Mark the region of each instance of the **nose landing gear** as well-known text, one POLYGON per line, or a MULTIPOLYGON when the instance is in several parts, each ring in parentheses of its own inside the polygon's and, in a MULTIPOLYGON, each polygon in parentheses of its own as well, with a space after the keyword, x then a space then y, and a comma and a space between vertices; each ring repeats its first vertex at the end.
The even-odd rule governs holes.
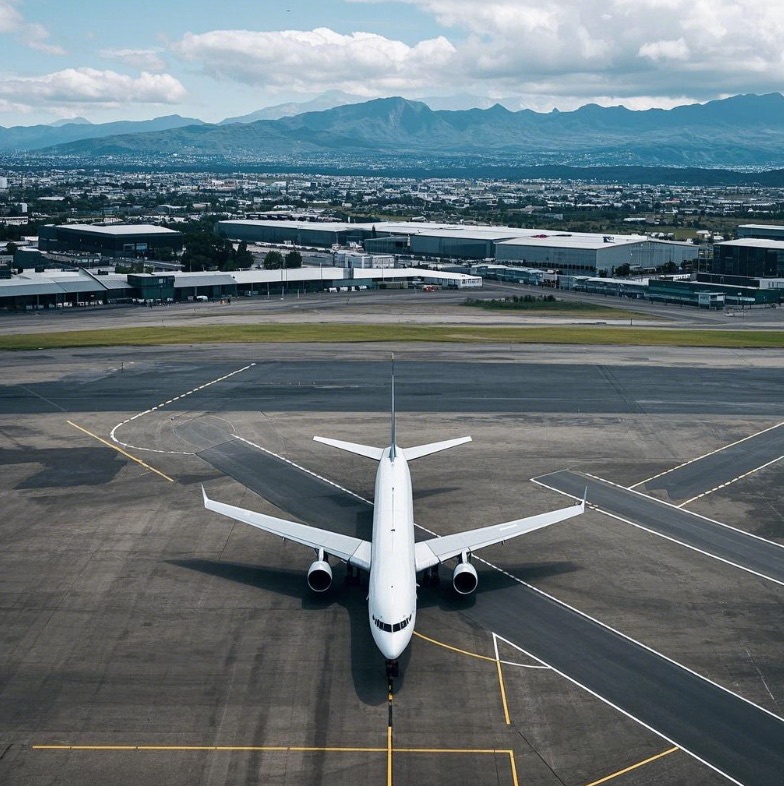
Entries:
POLYGON ((386 674, 388 680, 399 677, 399 665, 397 660, 386 660, 386 674))

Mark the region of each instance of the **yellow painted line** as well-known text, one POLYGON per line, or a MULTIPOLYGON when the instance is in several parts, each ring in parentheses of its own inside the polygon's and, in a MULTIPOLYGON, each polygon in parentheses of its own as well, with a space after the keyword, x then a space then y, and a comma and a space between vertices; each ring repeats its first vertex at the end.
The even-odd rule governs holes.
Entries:
POLYGON ((511 752, 509 749, 477 749, 467 748, 463 749, 459 748, 402 748, 398 747, 394 749, 396 753, 414 753, 437 754, 478 754, 486 755, 507 754, 511 752))
POLYGON ((156 752, 170 751, 191 752, 195 751, 258 752, 362 752, 381 753, 386 752, 388 748, 378 747, 321 747, 299 746, 191 746, 177 745, 167 746, 145 745, 33 745, 32 750, 63 751, 139 751, 156 752))
POLYGON ((618 771, 586 785, 587 786, 598 786, 629 772, 641 767, 652 762, 679 750, 680 749, 676 746, 621 770, 618 771))
POLYGON ((175 482, 174 479, 147 464, 143 461, 133 456, 117 446, 105 440, 73 422, 68 419, 67 423, 110 448, 118 452, 147 469, 160 476, 170 482, 175 482))
MULTIPOLYGON (((51 751, 201 751, 299 752, 343 752, 388 753, 392 746, 392 728, 388 726, 388 747, 354 747, 294 746, 197 746, 175 745, 168 746, 152 745, 31 745, 32 750, 51 751)), ((468 754, 485 755, 510 755, 514 752, 510 749, 450 748, 402 748, 395 747, 393 753, 449 754, 464 755, 468 754)))
POLYGON ((438 641, 428 637, 416 631, 414 631, 413 635, 423 640, 435 645, 460 654, 487 661, 496 662, 496 658, 482 655, 464 650, 438 641))
MULTIPOLYGON (((44 751, 141 752, 320 752, 347 753, 387 753, 387 786, 392 786, 392 756, 393 750, 392 725, 387 728, 387 748, 375 747, 328 747, 306 746, 197 746, 175 745, 168 746, 150 745, 31 745, 32 750, 44 751)), ((441 748, 395 748, 394 753, 453 755, 507 755, 509 759, 513 786, 519 786, 513 749, 441 748)), ((647 761, 667 755, 668 751, 647 761)), ((630 770, 647 762, 641 762, 630 770)), ((598 780, 596 784, 604 782, 598 780)))
POLYGON ((494 645, 496 657, 496 664, 500 690, 505 722, 507 726, 511 725, 511 721, 508 707, 502 670, 496 639, 494 637, 494 645))
POLYGON ((509 750, 508 753, 510 761, 510 766, 512 774, 513 786, 519 786, 515 760, 513 750, 509 750))

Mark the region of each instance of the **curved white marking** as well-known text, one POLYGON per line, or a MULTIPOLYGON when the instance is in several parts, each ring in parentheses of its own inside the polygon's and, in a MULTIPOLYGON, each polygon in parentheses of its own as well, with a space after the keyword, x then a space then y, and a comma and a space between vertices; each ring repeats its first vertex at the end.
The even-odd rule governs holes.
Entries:
POLYGON ((223 381, 256 365, 256 363, 251 363, 243 367, 216 379, 203 384, 195 388, 167 401, 152 407, 142 412, 138 413, 114 426, 109 434, 112 441, 124 447, 136 450, 161 454, 174 455, 195 455, 195 451, 175 451, 155 449, 133 445, 117 438, 116 433, 121 427, 145 415, 149 414, 158 410, 173 402, 191 395, 205 388, 223 381))

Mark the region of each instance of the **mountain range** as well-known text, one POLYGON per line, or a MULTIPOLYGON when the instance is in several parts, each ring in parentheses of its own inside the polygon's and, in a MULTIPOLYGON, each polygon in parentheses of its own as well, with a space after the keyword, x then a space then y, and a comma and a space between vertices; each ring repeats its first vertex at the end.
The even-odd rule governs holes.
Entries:
POLYGON ((193 118, 186 118, 175 114, 144 121, 121 121, 99 124, 93 124, 81 117, 63 121, 57 121, 51 125, 17 126, 8 128, 0 127, 0 153, 31 151, 58 145, 73 141, 168 130, 188 126, 203 125, 203 121, 193 118))
POLYGON ((46 154, 90 157, 113 156, 187 156, 240 161, 272 161, 329 154, 368 160, 379 156, 442 159, 476 156, 523 165, 537 163, 584 165, 619 165, 771 168, 784 166, 784 95, 776 94, 746 95, 670 109, 633 110, 589 104, 571 112, 538 113, 531 110, 511 111, 498 104, 486 109, 434 110, 422 102, 396 98, 378 99, 269 119, 233 118, 214 125, 176 115, 145 122, 93 125, 31 126, 25 139, 22 127, 0 130, 0 151, 36 149, 46 154))

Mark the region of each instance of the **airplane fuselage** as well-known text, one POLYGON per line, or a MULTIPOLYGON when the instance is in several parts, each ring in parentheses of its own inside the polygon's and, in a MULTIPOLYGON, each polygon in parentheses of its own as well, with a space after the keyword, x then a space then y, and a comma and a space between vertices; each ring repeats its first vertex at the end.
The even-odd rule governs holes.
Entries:
POLYGON ((416 583, 412 487, 408 463, 401 449, 386 448, 380 461, 376 475, 371 560, 369 583, 368 608, 371 630, 375 643, 388 661, 395 661, 409 644, 413 634, 416 617, 416 583))

